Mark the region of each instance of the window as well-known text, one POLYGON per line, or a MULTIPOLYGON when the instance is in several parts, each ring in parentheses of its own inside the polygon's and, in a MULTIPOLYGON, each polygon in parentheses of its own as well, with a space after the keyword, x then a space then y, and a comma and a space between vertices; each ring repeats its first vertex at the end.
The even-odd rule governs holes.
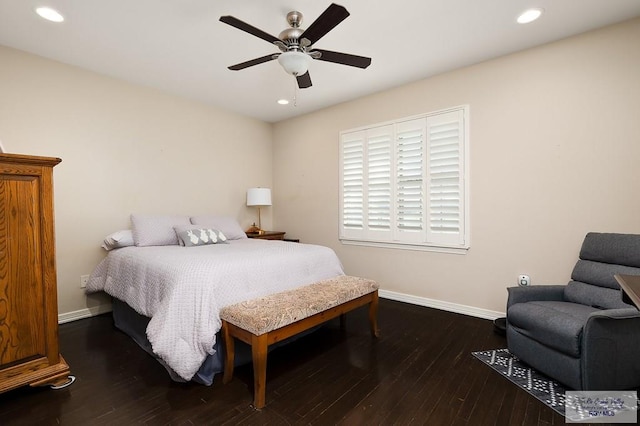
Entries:
POLYGON ((340 239, 346 243, 417 249, 441 249, 447 251, 468 250, 469 244, 467 171, 468 167, 468 106, 464 106, 340 133, 340 239))

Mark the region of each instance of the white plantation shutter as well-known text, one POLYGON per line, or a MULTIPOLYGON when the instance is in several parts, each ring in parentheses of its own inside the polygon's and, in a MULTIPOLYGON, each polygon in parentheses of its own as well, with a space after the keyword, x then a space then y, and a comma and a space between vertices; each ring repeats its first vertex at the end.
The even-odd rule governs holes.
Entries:
POLYGON ((341 157, 342 161, 341 168, 341 198, 342 202, 341 215, 341 237, 359 237, 364 227, 364 150, 365 132, 361 131, 348 134, 343 137, 341 148, 341 157))
POLYGON ((392 162, 393 126, 380 126, 374 128, 342 134, 341 142, 341 238, 351 238, 372 240, 388 238, 391 233, 392 185, 392 162))
POLYGON ((392 210, 393 206, 392 181, 392 172, 393 126, 389 125, 367 129, 366 159, 367 177, 365 184, 365 195, 367 210, 366 230, 363 236, 369 240, 384 240, 390 238, 392 229, 392 210))
POLYGON ((381 238, 383 233, 389 235, 391 231, 392 209, 392 167, 391 169, 393 126, 383 126, 381 127, 367 130, 367 148, 366 152, 367 164, 367 180, 366 189, 367 211, 367 237, 372 238, 381 238))
POLYGON ((340 236, 343 241, 348 242, 417 249, 428 247, 443 249, 465 249, 469 247, 468 233, 467 182, 465 175, 467 168, 466 148, 468 141, 468 107, 461 107, 358 130, 341 133, 341 182, 340 207, 341 219, 340 236))
POLYGON ((416 119, 396 124, 396 192, 395 196, 396 204, 396 239, 400 241, 413 242, 424 242, 425 210, 426 205, 424 197, 425 191, 424 182, 426 119, 416 119))
POLYGON ((463 187, 464 170, 462 160, 464 141, 464 120, 463 111, 453 111, 428 117, 427 122, 428 170, 427 168, 428 180, 427 184, 429 213, 429 224, 427 234, 428 241, 450 244, 464 244, 463 219, 464 206, 463 187))

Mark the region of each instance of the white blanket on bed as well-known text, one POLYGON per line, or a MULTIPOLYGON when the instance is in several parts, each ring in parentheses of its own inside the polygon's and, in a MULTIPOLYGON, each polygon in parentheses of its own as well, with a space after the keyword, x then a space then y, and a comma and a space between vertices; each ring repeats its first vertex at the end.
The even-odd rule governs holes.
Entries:
POLYGON ((170 246, 148 247, 127 247, 111 251, 92 273, 86 287, 87 293, 102 291, 129 304, 136 312, 151 318, 146 331, 154 352, 161 358, 183 379, 190 380, 197 371, 207 355, 214 353, 215 334, 220 328, 219 309, 225 306, 344 274, 341 264, 333 250, 323 246, 264 240, 243 239, 221 244, 193 247, 170 246))

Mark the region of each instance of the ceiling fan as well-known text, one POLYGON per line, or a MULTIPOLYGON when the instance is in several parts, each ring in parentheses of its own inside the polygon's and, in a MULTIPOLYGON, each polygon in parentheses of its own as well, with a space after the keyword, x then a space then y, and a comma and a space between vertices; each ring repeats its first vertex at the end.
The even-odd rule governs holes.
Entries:
POLYGON ((235 71, 240 70, 276 59, 288 73, 296 77, 299 88, 307 88, 312 86, 308 68, 311 59, 319 60, 366 69, 371 64, 371 58, 343 53, 313 48, 312 46, 341 22, 349 16, 349 12, 342 6, 336 4, 331 4, 305 31, 300 26, 303 16, 300 12, 294 11, 288 13, 286 17, 290 27, 281 32, 278 37, 273 36, 232 16, 220 16, 220 21, 253 35, 277 46, 282 52, 268 55, 227 67, 235 71))

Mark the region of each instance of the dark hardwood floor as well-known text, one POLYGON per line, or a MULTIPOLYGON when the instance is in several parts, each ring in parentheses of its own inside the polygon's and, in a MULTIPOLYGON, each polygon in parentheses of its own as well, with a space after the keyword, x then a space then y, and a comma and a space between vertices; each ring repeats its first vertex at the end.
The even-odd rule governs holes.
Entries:
POLYGON ((494 333, 491 321, 393 301, 381 299, 379 313, 380 339, 370 337, 366 308, 349 313, 345 332, 341 331, 336 319, 318 330, 270 353, 268 360, 267 405, 262 411, 252 409, 252 372, 250 366, 238 367, 231 383, 223 385, 220 377, 211 387, 172 382, 161 365, 142 350, 127 336, 113 327, 111 315, 104 315, 60 325, 61 351, 78 381, 64 390, 22 388, 0 395, 0 425, 124 425, 137 424, 160 425, 200 425, 205 424, 238 425, 340 424, 347 425, 532 425, 565 424, 565 419, 474 358, 471 351, 506 347, 505 338, 494 333))

